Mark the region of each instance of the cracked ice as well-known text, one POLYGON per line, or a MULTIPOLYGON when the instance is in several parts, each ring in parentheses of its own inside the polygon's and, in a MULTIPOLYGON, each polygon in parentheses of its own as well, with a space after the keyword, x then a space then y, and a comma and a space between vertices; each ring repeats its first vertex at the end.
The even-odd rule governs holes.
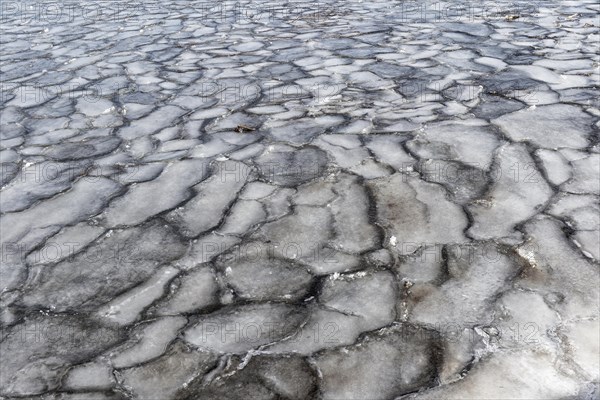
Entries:
POLYGON ((597 399, 599 394, 599 300, 600 220, 598 4, 590 0, 542 2, 392 2, 381 0, 300 2, 240 1, 76 2, 5 2, 2 14, 1 182, 0 391, 1 398, 85 400, 90 399, 190 400, 195 399, 597 399))

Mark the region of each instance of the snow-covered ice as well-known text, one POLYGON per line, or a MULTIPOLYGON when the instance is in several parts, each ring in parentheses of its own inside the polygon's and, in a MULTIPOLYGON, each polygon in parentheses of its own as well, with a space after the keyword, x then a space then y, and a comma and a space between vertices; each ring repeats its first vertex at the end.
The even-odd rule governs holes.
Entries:
POLYGON ((2 3, 0 31, 0 209, 0 397, 4 399, 123 400, 262 400, 537 399, 592 400, 600 397, 600 156, 599 5, 593 0, 453 2, 368 0, 226 1, 61 2, 20 0, 2 3))

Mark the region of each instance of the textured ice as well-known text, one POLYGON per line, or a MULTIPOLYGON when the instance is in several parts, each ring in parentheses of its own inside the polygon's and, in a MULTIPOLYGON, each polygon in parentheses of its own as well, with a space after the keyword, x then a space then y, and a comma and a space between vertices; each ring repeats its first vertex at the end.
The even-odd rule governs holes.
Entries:
POLYGON ((244 163, 227 161, 214 165, 212 174, 204 181, 193 187, 195 194, 188 202, 167 214, 166 219, 178 227, 182 234, 189 237, 194 237, 213 228, 218 225, 224 212, 235 199, 236 195, 245 183, 249 173, 248 167, 244 163))
POLYGON ((108 154, 117 148, 120 144, 121 140, 115 137, 100 137, 96 138, 85 139, 81 141, 67 141, 64 143, 51 145, 47 147, 44 153, 47 156, 52 159, 59 160, 75 160, 88 158, 108 154))
POLYGON ((429 160, 418 164, 417 167, 421 173, 424 180, 441 184, 451 193, 454 201, 459 204, 467 203, 480 197, 484 192, 488 183, 486 173, 482 170, 473 166, 453 161, 437 160, 429 160))
POLYGON ((0 368, 2 372, 2 381, 1 390, 3 396, 22 396, 40 394, 59 387, 62 375, 66 373, 70 365, 78 364, 94 356, 120 341, 119 333, 116 329, 104 326, 87 319, 71 316, 57 316, 51 317, 38 314, 26 320, 7 329, 0 347, 5 360, 0 368))
POLYGON ((0 193, 3 199, 3 212, 9 212, 22 211, 41 199, 48 198, 69 188, 74 180, 81 175, 90 164, 87 162, 70 162, 60 163, 45 162, 24 167, 13 179, 12 182, 1 190, 0 193))
POLYGON ((197 376, 204 374, 214 367, 217 357, 207 352, 202 352, 191 348, 183 342, 176 341, 165 354, 147 363, 119 371, 117 376, 122 385, 133 392, 137 398, 146 399, 154 398, 167 399, 175 399, 178 391, 197 376))
POLYGON ((369 274, 358 272, 353 274, 343 275, 324 282, 318 299, 320 304, 324 305, 327 309, 334 310, 346 315, 350 315, 360 318, 365 326, 370 330, 390 324, 394 320, 395 312, 393 307, 396 294, 396 288, 391 275, 387 272, 380 272, 369 274))
POLYGON ((190 271, 186 274, 178 276, 172 283, 168 297, 162 300, 157 305, 156 313, 160 315, 174 315, 195 312, 218 303, 217 297, 217 293, 219 289, 214 272, 207 266, 201 266, 196 269, 190 271))
POLYGON ((571 105, 561 104, 557 105, 540 106, 533 109, 529 108, 499 117, 492 122, 497 125, 514 141, 529 141, 540 147, 547 148, 558 148, 562 147, 577 148, 585 148, 588 144, 588 136, 591 132, 592 117, 578 107, 571 105))
POLYGON ((498 247, 492 244, 483 244, 478 246, 469 245, 449 246, 446 264, 447 274, 446 280, 438 287, 433 287, 426 285, 415 285, 409 290, 414 294, 408 298, 410 302, 414 296, 414 304, 410 313, 409 321, 428 326, 447 326, 452 323, 464 328, 482 323, 491 322, 489 308, 491 303, 510 278, 517 274, 518 270, 516 263, 504 255, 498 247))
POLYGON ((209 234, 203 235, 198 238, 193 240, 184 256, 176 261, 176 265, 185 269, 191 269, 201 264, 212 261, 214 258, 223 253, 233 246, 239 243, 241 239, 232 235, 224 235, 214 232, 209 234))
POLYGON ((361 332, 369 331, 386 326, 394 320, 395 312, 395 286, 390 280, 391 276, 386 272, 369 274, 362 272, 344 275, 336 274, 331 280, 325 281, 319 299, 319 306, 311 307, 309 318, 303 326, 288 338, 267 348, 269 352, 277 353, 298 352, 306 355, 325 349, 355 343, 361 332))
POLYGON ((262 203, 254 200, 238 200, 231 208, 228 216, 219 231, 228 234, 235 234, 242 235, 250 229, 266 219, 266 212, 262 203))
POLYGON ((218 353, 245 353, 251 350, 280 340, 292 334, 304 321, 307 313, 303 308, 297 306, 274 303, 258 303, 245 305, 233 306, 202 316, 183 333, 183 338, 188 342, 200 348, 218 353))
POLYGON ((226 398, 234 400, 243 400, 249 398, 272 399, 283 398, 295 400, 300 400, 308 398, 315 393, 317 380, 316 373, 305 359, 294 355, 276 357, 261 355, 251 357, 246 364, 237 357, 231 358, 229 363, 226 367, 219 370, 216 378, 210 382, 206 382, 199 378, 194 380, 178 394, 183 399, 194 399, 198 398, 215 399, 226 398))
POLYGON ((99 317, 108 320, 112 321, 120 325, 128 325, 137 320, 142 311, 160 297, 161 297, 168 282, 179 273, 177 269, 170 267, 166 267, 157 270, 154 276, 142 284, 112 300, 99 308, 98 313, 99 317))
POLYGON ((537 213, 551 197, 552 191, 536 167, 531 157, 524 146, 515 144, 501 146, 497 154, 495 167, 491 174, 493 182, 486 194, 470 205, 469 209, 475 219, 469 230, 470 235, 479 239, 490 239, 494 237, 507 237, 513 235, 515 225, 528 219, 537 213))
POLYGON ((207 164, 201 160, 182 160, 174 163, 166 167, 159 177, 152 181, 141 183, 137 185, 133 184, 125 195, 112 202, 105 213, 106 223, 108 227, 123 225, 133 225, 138 224, 150 217, 169 209, 173 208, 190 196, 190 187, 207 176, 207 164), (144 204, 143 209, 136 206, 140 203, 144 204))
POLYGON ((54 310, 92 310, 114 298, 125 290, 133 287, 150 278, 155 272, 158 266, 181 257, 185 250, 185 246, 175 234, 172 228, 166 227, 157 222, 152 222, 139 227, 115 230, 109 232, 83 251, 58 263, 51 268, 41 267, 36 275, 30 277, 30 290, 26 290, 23 300, 25 304, 54 310), (85 281, 87 285, 77 285, 81 281, 85 281))
POLYGON ((105 231, 102 227, 89 224, 86 222, 82 222, 75 225, 67 226, 46 241, 43 246, 33 251, 27 255, 26 260, 30 265, 41 264, 53 264, 72 256, 81 251, 91 243, 102 235, 105 231), (66 249, 70 251, 62 251, 66 249))
POLYGON ((388 238, 394 237, 398 238, 400 246, 399 250, 401 254, 409 254, 422 244, 441 243, 459 243, 467 240, 463 233, 467 225, 467 219, 462 208, 447 200, 445 191, 442 187, 422 181, 415 177, 401 174, 395 174, 389 177, 373 180, 369 184, 375 198, 378 222, 384 227, 388 238))
POLYGON ((423 282, 433 282, 444 279, 444 265, 445 259, 443 245, 426 245, 420 248, 413 255, 403 256, 398 260, 397 270, 400 277, 404 280, 412 283, 423 282))
POLYGON ((322 116, 312 119, 301 119, 291 122, 284 121, 284 123, 272 123, 275 125, 270 129, 270 133, 275 140, 297 144, 307 143, 320 134, 324 133, 329 129, 343 122, 343 118, 335 116, 322 116))
POLYGON ((578 193, 582 194, 587 193, 600 195, 600 155, 593 153, 593 154, 582 156, 583 157, 570 162, 572 169, 572 173, 573 177, 563 185, 564 191, 572 193, 578 193))
POLYGON ((81 391, 92 391, 96 390, 101 391, 108 389, 114 386, 114 376, 112 375, 111 368, 106 363, 98 362, 92 362, 90 363, 76 366, 70 370, 64 381, 64 387, 68 390, 81 391))
POLYGON ((326 208, 314 208, 307 206, 296 206, 292 214, 268 223, 260 227, 251 237, 262 242, 270 244, 272 254, 292 260, 298 260, 307 262, 312 259, 319 256, 319 247, 327 242, 332 236, 330 229, 332 218, 330 211, 326 208))
POLYGON ((571 178, 571 169, 568 164, 568 160, 558 152, 552 150, 540 149, 534 154, 541 159, 543 171, 549 183, 559 186, 571 178))
POLYGON ((305 266, 295 264, 275 258, 269 254, 264 243, 248 243, 245 248, 238 248, 229 253, 222 256, 216 263, 219 267, 224 280, 232 290, 236 296, 241 299, 258 301, 273 300, 296 300, 304 298, 311 287, 312 277, 305 266))
POLYGON ((378 135, 371 137, 366 145, 369 150, 373 153, 377 160, 388 165, 389 165, 398 171, 403 171, 408 167, 413 165, 414 160, 403 148, 402 144, 406 139, 401 136, 391 135, 378 135))
POLYGON ((484 123, 478 120, 474 120, 467 123, 463 122, 443 123, 432 125, 416 138, 406 143, 409 150, 421 158, 426 158, 445 160, 459 160, 464 163, 486 170, 491 163, 494 150, 498 147, 499 142, 491 129, 484 123))
POLYGON ((538 216, 525 225, 525 230, 530 240, 521 246, 519 253, 525 259, 527 268, 523 272, 518 282, 519 287, 535 289, 546 296, 556 310, 566 318, 572 319, 596 315, 600 307, 598 297, 599 288, 596 283, 597 267, 583 255, 567 239, 563 239, 562 223, 546 216, 538 216))
POLYGON ((278 185, 287 186, 294 186, 316 178, 324 172, 324 168, 327 162, 327 158, 323 152, 313 148, 305 148, 299 150, 289 146, 277 145, 279 146, 271 146, 261 155, 256 160, 260 175, 267 181, 278 185))
POLYGON ((577 398, 578 388, 576 381, 569 376, 552 367, 552 354, 530 350, 526 351, 499 353, 484 360, 471 371, 468 377, 443 389, 433 389, 420 394, 410 395, 408 399, 439 399, 441 395, 446 399, 454 399, 458 400, 483 398, 490 399, 502 399, 507 398, 516 399, 560 397, 565 398, 577 398), (504 374, 497 374, 502 370, 504 374))
POLYGON ((133 126, 129 126, 121 129, 118 133, 123 139, 129 140, 156 132, 163 128, 171 126, 173 121, 185 113, 181 108, 175 106, 167 105, 136 121, 138 122, 133 126))
POLYGON ((175 316, 158 319, 145 324, 136 325, 132 336, 136 339, 134 343, 127 343, 111 353, 110 358, 111 365, 118 369, 133 366, 151 360, 160 356, 165 353, 167 347, 175 338, 179 330, 184 327, 187 322, 186 317, 175 316))
POLYGON ((108 200, 121 191, 121 186, 115 182, 105 178, 98 178, 93 181, 81 179, 74 184, 71 190, 21 212, 17 213, 9 213, 0 218, 0 225, 3 233, 2 244, 7 251, 1 265, 2 285, 3 289, 11 287, 22 271, 22 256, 44 242, 47 237, 51 236, 60 230, 61 226, 65 226, 78 223, 98 213, 106 204, 108 200), (14 250, 9 251, 10 247, 18 245, 14 250))
POLYGON ((351 176, 340 176, 338 182, 332 189, 337 194, 337 198, 333 200, 330 204, 334 222, 333 225, 335 232, 335 236, 332 240, 333 245, 339 249, 352 253, 360 253, 375 248, 378 244, 379 234, 375 226, 370 224, 369 215, 369 200, 367 192, 359 183, 359 179, 351 176))
POLYGON ((77 0, 64 4, 3 2, 0 115, 0 397, 8 399, 58 400, 256 400, 545 399, 592 400, 600 395, 599 356, 600 167, 598 77, 598 6, 594 0, 533 2, 501 0, 494 5, 475 2, 304 1, 164 2, 90 4, 77 0))
POLYGON ((409 325, 399 325, 367 338, 354 346, 325 352, 316 357, 315 362, 323 377, 322 392, 323 399, 347 399, 390 398, 412 392, 418 388, 432 386, 435 375, 435 362, 436 352, 434 334, 409 325))

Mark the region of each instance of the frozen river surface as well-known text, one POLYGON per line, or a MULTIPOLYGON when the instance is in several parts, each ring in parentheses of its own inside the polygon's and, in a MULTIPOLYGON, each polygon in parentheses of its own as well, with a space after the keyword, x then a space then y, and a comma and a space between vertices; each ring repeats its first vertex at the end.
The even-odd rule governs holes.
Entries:
POLYGON ((1 292, 0 397, 9 399, 284 399, 598 399, 599 370, 599 125, 598 76, 599 6, 596 1, 434 2, 355 1, 295 2, 166 2, 2 2, 1 64, 1 292))

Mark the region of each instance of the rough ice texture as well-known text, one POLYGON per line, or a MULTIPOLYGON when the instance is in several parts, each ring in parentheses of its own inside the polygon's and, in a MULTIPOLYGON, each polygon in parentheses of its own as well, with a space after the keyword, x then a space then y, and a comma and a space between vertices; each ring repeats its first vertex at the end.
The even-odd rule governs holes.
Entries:
POLYGON ((128 6, 105 1, 99 14, 78 0, 58 11, 41 3, 30 9, 15 3, 3 10, 1 27, 0 172, 0 397, 9 399, 116 400, 395 399, 597 399, 599 395, 600 128, 598 90, 598 6, 594 0, 539 2, 501 0, 493 6, 460 0, 452 3, 324 0, 316 2, 148 2, 128 6))

